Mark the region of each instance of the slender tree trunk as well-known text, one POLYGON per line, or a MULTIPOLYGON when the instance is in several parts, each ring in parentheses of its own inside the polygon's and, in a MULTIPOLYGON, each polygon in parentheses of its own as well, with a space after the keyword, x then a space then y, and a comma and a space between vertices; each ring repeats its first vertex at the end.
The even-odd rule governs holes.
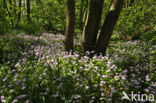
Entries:
POLYGON ((17 4, 16 6, 16 0, 14 0, 14 14, 16 15, 17 10, 16 8, 17 4))
POLYGON ((83 11, 85 16, 83 22, 85 23, 87 19, 88 11, 88 0, 86 0, 86 2, 85 6, 84 11, 83 11))
POLYGON ((75 20, 75 0, 66 0, 67 11, 66 18, 66 25, 65 38, 64 43, 66 52, 67 51, 73 50, 73 40, 74 34, 75 20))
POLYGON ((130 6, 132 6, 135 0, 131 0, 130 2, 130 6))
POLYGON ((107 15, 101 30, 100 35, 97 42, 97 46, 96 46, 97 48, 97 52, 99 53, 103 53, 101 54, 105 55, 106 51, 107 48, 112 34, 113 32, 113 30, 116 24, 120 13, 122 9, 123 3, 124 5, 124 0, 112 0, 111 3, 108 14, 107 15))
POLYGON ((89 51, 93 50, 94 47, 95 49, 95 43, 99 28, 101 18, 103 6, 104 0, 90 0, 90 3, 89 12, 85 26, 85 28, 83 32, 82 39, 81 44, 82 42, 82 50, 85 51, 89 51))
POLYGON ((14 22, 15 20, 17 21, 13 23, 15 24, 14 25, 16 29, 18 21, 18 16, 17 9, 18 11, 17 6, 17 0, 14 0, 14 5, 13 3, 14 7, 14 22))
POLYGON ((9 0, 9 3, 12 4, 12 2, 13 1, 9 0))
POLYGON ((83 19, 82 21, 83 17, 83 12, 84 4, 84 0, 81 0, 81 5, 79 18, 79 26, 82 31, 83 27, 83 19))
POLYGON ((21 3, 22 5, 21 1, 23 0, 19 0, 18 5, 19 5, 19 9, 20 11, 18 13, 18 21, 16 22, 20 22, 21 14, 21 5, 22 7, 21 3))
POLYGON ((3 0, 3 6, 5 10, 6 8, 6 0, 3 0))
POLYGON ((30 22, 30 0, 27 0, 27 18, 29 24, 30 22))
MULTIPOLYGON (((4 6, 4 7, 6 10, 8 14, 9 18, 13 18, 12 17, 10 10, 13 8, 10 7, 9 9, 7 6, 6 0, 3 0, 4 6)), ((12 19, 10 19, 10 20, 12 27, 14 27, 14 23, 12 19)), ((12 5, 12 4, 11 0, 9 0, 10 5, 12 5)))

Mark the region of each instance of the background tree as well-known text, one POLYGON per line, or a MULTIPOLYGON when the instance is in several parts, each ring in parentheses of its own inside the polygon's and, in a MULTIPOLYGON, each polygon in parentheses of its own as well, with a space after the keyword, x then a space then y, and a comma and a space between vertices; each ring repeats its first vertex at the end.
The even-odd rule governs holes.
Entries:
MULTIPOLYGON (((64 29, 66 22, 65 24, 66 18, 65 9, 63 9, 67 6, 65 4, 66 0, 29 0, 29 2, 26 0, 1 0, 0 5, 1 6, 0 11, 0 23, 1 31, 6 31, 7 34, 10 30, 21 32, 23 32, 27 34, 41 34, 38 32, 48 32, 56 34, 59 33, 64 34, 65 29, 64 29), (27 2, 31 4, 30 7, 31 8, 29 18, 27 15, 27 2), (32 23, 27 23, 30 16, 31 22, 32 23)), ((147 41, 151 39, 154 32, 154 28, 155 10, 156 10, 154 6, 155 4, 154 0, 142 0, 138 1, 138 0, 134 2, 132 6, 130 6, 131 2, 135 1, 134 0, 128 0, 124 2, 124 4, 123 9, 121 13, 116 26, 115 27, 113 35, 114 34, 118 36, 121 40, 124 36, 134 40, 141 39, 147 40, 147 41)), ((87 26, 89 27, 88 23, 89 19, 88 20, 90 5, 90 0, 79 0, 75 1, 75 12, 76 10, 75 17, 75 34, 82 34, 84 27, 86 31, 87 26), (85 26, 83 25, 86 24, 85 26)), ((109 9, 110 4, 111 0, 105 0, 103 7, 104 9, 102 13, 102 15, 101 24, 106 19, 106 15, 109 9)), ((94 42, 97 42, 96 34, 93 41, 93 44, 91 42, 91 49, 95 47, 95 43, 94 42)), ((96 0, 95 2, 100 2, 100 0, 96 0)), ((77 35, 76 35, 76 37, 81 37, 77 35)), ((94 21, 89 20, 91 21, 90 23, 94 21)), ((101 27, 102 25, 100 25, 100 29, 101 27)))
POLYGON ((12 2, 13 1, 9 0, 9 8, 7 5, 6 1, 4 1, 6 6, 5 6, 9 16, 12 27, 14 27, 13 16, 14 13, 12 11, 12 2))
POLYGON ((132 6, 135 0, 130 0, 130 6, 132 6))
POLYGON ((18 18, 17 22, 19 22, 21 18, 21 12, 22 0, 18 0, 19 11, 18 14, 18 18))
POLYGON ((73 50, 73 38, 74 34, 75 20, 75 0, 67 0, 66 2, 67 10, 66 19, 66 23, 65 38, 64 42, 65 48, 65 50, 68 51, 73 50))
POLYGON ((27 19, 30 24, 30 0, 27 0, 27 19))
POLYGON ((83 21, 84 9, 84 4, 85 0, 81 0, 80 12, 79 17, 79 26, 81 29, 82 31, 83 27, 83 21))
POLYGON ((84 25, 84 24, 86 20, 88 12, 88 7, 89 3, 88 5, 89 0, 81 0, 81 2, 78 2, 78 5, 77 9, 79 9, 79 12, 76 13, 79 13, 79 17, 77 23, 78 21, 78 25, 79 26, 78 30, 79 28, 82 32, 84 25))

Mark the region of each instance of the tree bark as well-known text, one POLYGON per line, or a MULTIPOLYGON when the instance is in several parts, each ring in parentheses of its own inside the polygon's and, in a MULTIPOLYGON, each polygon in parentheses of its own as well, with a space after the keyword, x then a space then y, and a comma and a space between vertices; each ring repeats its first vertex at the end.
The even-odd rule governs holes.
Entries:
POLYGON ((104 0, 90 0, 90 3, 89 12, 85 26, 85 28, 83 32, 82 39, 81 44, 82 42, 82 51, 89 51, 93 50, 94 46, 95 48, 96 39, 98 32, 101 18, 103 6, 104 0))
POLYGON ((105 55, 106 51, 107 48, 111 37, 113 32, 113 30, 116 24, 120 13, 122 9, 123 3, 124 5, 124 0, 112 0, 111 3, 108 14, 107 15, 103 25, 98 39, 96 49, 97 47, 97 52, 99 53, 103 53, 101 54, 105 55))
POLYGON ((73 40, 74 34, 75 20, 75 0, 66 0, 67 11, 66 18, 66 25, 65 38, 64 42, 65 50, 68 51, 73 50, 73 40))
POLYGON ((27 18, 29 24, 30 22, 30 0, 27 0, 27 18))

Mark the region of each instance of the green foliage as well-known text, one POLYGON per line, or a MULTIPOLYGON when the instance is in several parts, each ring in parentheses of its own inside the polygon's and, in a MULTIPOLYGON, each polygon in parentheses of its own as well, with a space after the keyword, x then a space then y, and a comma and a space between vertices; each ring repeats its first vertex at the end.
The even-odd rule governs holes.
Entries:
POLYGON ((154 36, 150 41, 151 44, 156 45, 156 36, 154 36))
POLYGON ((41 24, 40 26, 39 24, 34 22, 35 23, 31 22, 31 23, 25 24, 26 23, 21 24, 20 29, 21 27, 21 31, 22 29, 26 34, 31 35, 40 35, 42 32, 41 24))
POLYGON ((11 36, 4 36, 6 37, 2 37, 0 40, 0 63, 10 65, 11 67, 14 66, 17 61, 17 59, 19 59, 23 48, 27 46, 29 46, 29 44, 24 42, 26 40, 23 40, 19 38, 14 38, 11 36), (8 62, 9 61, 11 62, 8 62))
POLYGON ((32 2, 32 5, 34 5, 32 8, 32 20, 35 22, 40 24, 43 28, 44 29, 48 31, 62 30, 64 29, 65 19, 65 13, 64 9, 65 7, 64 3, 65 3, 64 1, 60 2, 59 0, 50 0, 48 1, 42 0, 39 2, 32 2))
POLYGON ((4 34, 8 32, 10 28, 9 19, 7 16, 7 13, 5 9, 4 10, 4 6, 1 0, 0 3, 0 34, 4 34))
POLYGON ((140 39, 145 40, 147 41, 152 39, 154 35, 155 31, 155 25, 154 23, 155 19, 155 15, 156 9, 154 5, 155 5, 155 1, 153 0, 144 0, 142 1, 136 1, 132 6, 124 7, 124 8, 121 14, 117 26, 116 24, 116 29, 119 33, 121 35, 128 35, 132 37, 132 39, 140 39))

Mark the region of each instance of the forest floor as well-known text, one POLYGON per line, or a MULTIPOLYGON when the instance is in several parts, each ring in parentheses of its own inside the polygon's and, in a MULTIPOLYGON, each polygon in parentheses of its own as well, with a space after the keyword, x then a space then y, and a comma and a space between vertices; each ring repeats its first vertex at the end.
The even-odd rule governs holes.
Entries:
MULTIPOLYGON (((116 41, 112 40, 109 45, 107 55, 105 56, 99 55, 101 56, 94 55, 91 59, 89 56, 93 52, 86 52, 84 56, 80 55, 79 51, 75 51, 74 54, 68 53, 68 54, 63 50, 64 48, 63 44, 64 36, 60 34, 43 33, 42 35, 38 36, 20 34, 15 36, 9 35, 0 38, 0 91, 1 101, 6 101, 6 103, 13 103, 17 102, 26 103, 49 103, 50 100, 54 103, 73 102, 94 102, 100 103, 100 101, 104 101, 108 103, 111 101, 121 101, 122 91, 129 93, 133 91, 136 93, 140 92, 147 94, 151 93, 156 94, 156 86, 155 55, 155 50, 156 46, 138 40, 132 41, 116 41), (112 96, 113 95, 120 95, 118 96, 112 96)), ((75 39, 75 43, 76 47, 80 46, 80 39, 75 39)))

